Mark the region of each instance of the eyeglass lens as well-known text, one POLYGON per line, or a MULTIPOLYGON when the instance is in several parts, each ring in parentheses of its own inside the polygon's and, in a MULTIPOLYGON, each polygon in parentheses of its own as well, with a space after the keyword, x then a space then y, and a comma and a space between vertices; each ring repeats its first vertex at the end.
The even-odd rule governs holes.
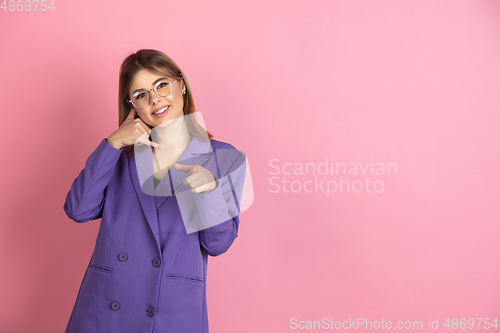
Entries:
MULTIPOLYGON (((138 90, 131 96, 131 101, 134 106, 138 108, 142 108, 149 104, 149 99, 151 91, 142 90, 138 90)), ((156 83, 154 89, 157 94, 162 97, 166 97, 170 94, 172 86, 168 79, 162 79, 156 83)))

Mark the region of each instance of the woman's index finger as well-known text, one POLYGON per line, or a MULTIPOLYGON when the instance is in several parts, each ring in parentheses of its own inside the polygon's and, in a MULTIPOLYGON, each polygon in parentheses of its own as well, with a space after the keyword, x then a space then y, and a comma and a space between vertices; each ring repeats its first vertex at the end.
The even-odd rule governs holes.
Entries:
POLYGON ((135 118, 136 112, 134 108, 131 108, 131 109, 127 117, 127 119, 131 119, 133 120, 135 118))

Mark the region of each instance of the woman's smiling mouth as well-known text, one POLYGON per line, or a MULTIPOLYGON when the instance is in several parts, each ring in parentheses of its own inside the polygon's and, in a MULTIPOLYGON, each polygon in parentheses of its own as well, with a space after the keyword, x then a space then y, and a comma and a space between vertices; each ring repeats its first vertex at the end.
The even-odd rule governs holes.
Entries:
POLYGON ((164 116, 167 112, 169 109, 170 105, 169 105, 165 107, 164 107, 153 113, 152 114, 156 116, 164 116))

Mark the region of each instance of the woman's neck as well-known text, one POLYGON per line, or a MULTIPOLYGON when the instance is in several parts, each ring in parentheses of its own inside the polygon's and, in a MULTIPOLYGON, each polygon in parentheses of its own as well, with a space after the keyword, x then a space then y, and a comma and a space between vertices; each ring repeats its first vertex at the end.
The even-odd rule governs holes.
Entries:
POLYGON ((160 125, 156 127, 152 130, 152 137, 153 141, 159 144, 159 149, 162 150, 162 148, 173 148, 186 145, 187 146, 191 140, 186 124, 183 117, 179 117, 165 124, 160 125))

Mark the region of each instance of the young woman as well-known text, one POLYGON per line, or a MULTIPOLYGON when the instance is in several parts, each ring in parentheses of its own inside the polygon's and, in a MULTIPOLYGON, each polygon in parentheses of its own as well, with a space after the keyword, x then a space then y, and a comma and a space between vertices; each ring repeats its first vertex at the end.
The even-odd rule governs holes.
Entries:
POLYGON ((208 332, 208 323, 206 295, 207 261, 208 255, 217 256, 227 251, 237 236, 240 206, 246 167, 245 155, 229 144, 215 140, 197 121, 193 99, 188 81, 180 68, 164 53, 154 50, 140 50, 124 59, 120 69, 119 88, 119 127, 99 144, 72 185, 64 205, 65 213, 76 222, 85 222, 102 218, 93 254, 84 277, 65 332, 105 333, 170 332, 181 333, 208 332))

